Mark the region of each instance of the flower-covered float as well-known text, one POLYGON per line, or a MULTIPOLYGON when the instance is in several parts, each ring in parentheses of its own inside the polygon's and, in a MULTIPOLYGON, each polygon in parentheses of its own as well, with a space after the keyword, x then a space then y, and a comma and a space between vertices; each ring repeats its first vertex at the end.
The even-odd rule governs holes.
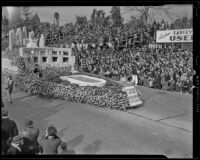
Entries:
MULTIPOLYGON (((23 60, 21 57, 16 64, 20 67, 19 72, 15 77, 15 86, 21 90, 27 92, 28 94, 44 96, 55 98, 62 99, 68 102, 73 102, 84 103, 94 105, 100 107, 112 109, 125 110, 132 108, 136 105, 131 105, 130 101, 130 97, 127 92, 122 90, 124 86, 111 80, 98 77, 98 75, 93 75, 81 73, 74 75, 72 75, 71 71, 71 67, 52 67, 40 68, 43 76, 39 77, 33 74, 32 69, 24 66, 23 60), (102 86, 100 87, 89 85, 83 86, 76 84, 72 83, 66 79, 62 79, 63 75, 65 77, 70 77, 77 80, 82 81, 81 84, 85 81, 90 81, 86 83, 92 83, 96 84, 102 82, 102 86), (104 81, 104 86, 103 84, 104 81)), ((138 93, 136 98, 132 97, 136 100, 138 100, 138 93)), ((136 95, 137 91, 135 90, 134 94, 136 95)))

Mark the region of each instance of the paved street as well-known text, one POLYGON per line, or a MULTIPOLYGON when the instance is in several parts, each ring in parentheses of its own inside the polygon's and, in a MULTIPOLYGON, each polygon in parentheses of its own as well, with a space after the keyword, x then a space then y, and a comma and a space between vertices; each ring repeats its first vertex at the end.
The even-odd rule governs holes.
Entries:
POLYGON ((99 108, 85 104, 69 103, 61 100, 51 99, 43 97, 33 96, 29 96, 22 92, 18 92, 13 95, 14 99, 13 104, 8 103, 4 96, 4 100, 6 107, 9 111, 9 116, 16 121, 19 128, 21 131, 23 124, 23 119, 28 118, 34 120, 35 124, 40 130, 40 138, 42 134, 45 134, 45 128, 50 124, 55 125, 59 132, 58 134, 62 139, 63 141, 67 141, 70 149, 74 149, 79 154, 163 154, 171 158, 173 157, 180 158, 192 157, 192 97, 188 95, 176 93, 164 92, 143 87, 140 87, 141 92, 143 93, 146 100, 144 104, 133 110, 130 110, 129 113, 115 110, 111 110, 99 108))

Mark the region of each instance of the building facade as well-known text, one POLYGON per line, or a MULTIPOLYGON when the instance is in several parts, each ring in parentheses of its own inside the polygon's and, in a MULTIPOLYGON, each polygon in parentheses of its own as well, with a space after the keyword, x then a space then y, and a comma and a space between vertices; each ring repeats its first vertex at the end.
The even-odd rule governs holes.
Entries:
POLYGON ((27 47, 23 47, 19 49, 20 53, 20 56, 25 57, 25 62, 27 65, 31 65, 38 64, 42 66, 45 65, 56 66, 61 67, 70 66, 68 65, 74 66, 75 62, 75 56, 72 56, 72 52, 71 48, 62 48, 44 47, 35 48, 27 47))

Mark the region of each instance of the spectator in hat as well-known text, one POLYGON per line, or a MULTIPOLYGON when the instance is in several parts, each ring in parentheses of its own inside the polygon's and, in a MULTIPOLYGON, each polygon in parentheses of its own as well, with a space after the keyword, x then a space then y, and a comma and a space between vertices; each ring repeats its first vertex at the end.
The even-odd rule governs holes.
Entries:
POLYGON ((23 143, 23 137, 19 135, 18 135, 14 137, 13 136, 11 143, 8 148, 7 153, 7 155, 22 155, 23 153, 21 147, 20 147, 23 143))
POLYGON ((39 133, 39 129, 34 127, 33 125, 34 123, 32 120, 26 119, 25 118, 24 129, 21 133, 22 137, 23 136, 27 143, 27 147, 25 148, 29 148, 29 150, 36 154, 39 152, 39 148, 38 139, 39 133))
POLYGON ((66 142, 62 142, 60 146, 62 151, 58 154, 64 155, 71 154, 75 154, 75 151, 73 150, 68 150, 67 147, 67 143, 66 142))
POLYGON ((12 119, 11 121, 8 117, 8 111, 4 108, 2 108, 2 112, 1 125, 1 150, 2 154, 6 154, 9 144, 10 143, 9 140, 17 135, 18 135, 18 129, 16 124, 12 119))
POLYGON ((61 143, 61 139, 56 135, 57 133, 57 131, 55 127, 50 125, 47 129, 46 131, 46 135, 42 137, 40 142, 41 152, 43 154, 58 154, 58 148, 61 143))

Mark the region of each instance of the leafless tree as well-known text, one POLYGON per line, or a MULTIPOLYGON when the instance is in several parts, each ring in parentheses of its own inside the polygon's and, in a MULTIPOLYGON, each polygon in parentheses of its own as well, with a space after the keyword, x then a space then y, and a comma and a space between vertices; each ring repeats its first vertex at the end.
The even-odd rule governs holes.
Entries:
POLYGON ((171 7, 172 6, 165 5, 167 6, 138 6, 124 7, 122 10, 124 11, 121 13, 131 13, 136 17, 142 20, 145 26, 146 25, 154 21, 155 20, 162 18, 169 18, 171 21, 173 17, 179 17, 176 14, 170 11, 171 7))

